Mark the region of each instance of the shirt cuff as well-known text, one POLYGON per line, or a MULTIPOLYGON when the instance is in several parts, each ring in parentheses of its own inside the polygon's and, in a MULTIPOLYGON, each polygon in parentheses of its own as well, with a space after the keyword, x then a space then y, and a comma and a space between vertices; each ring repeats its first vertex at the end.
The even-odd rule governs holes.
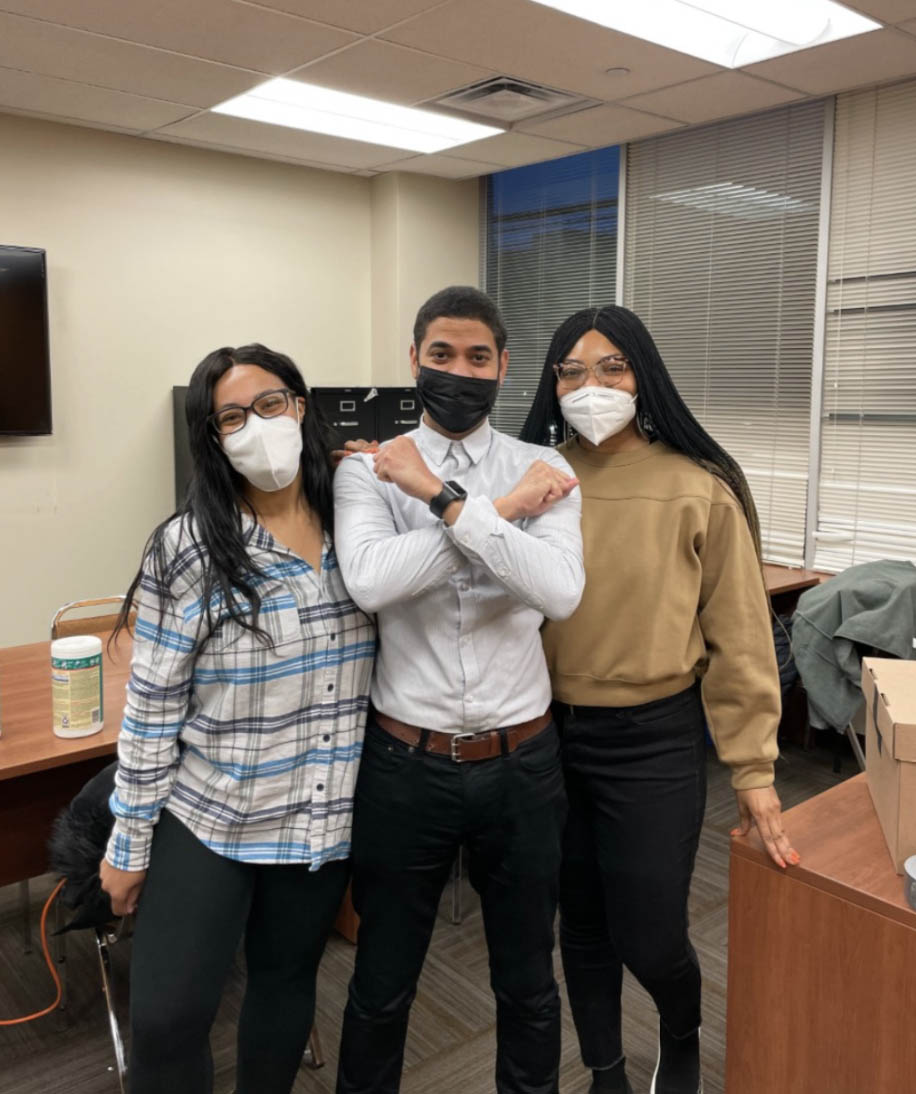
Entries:
POLYGON ((153 830, 154 826, 150 824, 147 832, 145 825, 142 834, 135 831, 129 835, 122 830, 116 822, 106 847, 105 860, 114 868, 127 871, 139 871, 147 869, 149 864, 153 830))
POLYGON ((773 762, 763 762, 754 764, 749 764, 732 767, 731 785, 734 790, 744 790, 766 788, 773 785, 775 779, 773 762))
POLYGON ((500 517, 491 500, 481 495, 465 500, 458 517, 451 526, 446 526, 446 532, 463 552, 482 556, 489 537, 502 534, 500 517))

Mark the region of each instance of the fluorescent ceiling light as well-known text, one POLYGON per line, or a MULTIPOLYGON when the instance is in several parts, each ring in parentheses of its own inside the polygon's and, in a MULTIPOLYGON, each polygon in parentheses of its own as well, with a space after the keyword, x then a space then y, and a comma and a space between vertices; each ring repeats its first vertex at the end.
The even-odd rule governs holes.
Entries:
POLYGON ((439 152, 465 143, 501 133, 503 129, 455 118, 428 110, 402 106, 284 78, 277 78, 212 108, 213 112, 266 123, 423 153, 439 152))
POLYGON ((813 46, 879 29, 881 24, 830 0, 533 0, 538 3, 591 22, 730 68, 736 68, 813 46))

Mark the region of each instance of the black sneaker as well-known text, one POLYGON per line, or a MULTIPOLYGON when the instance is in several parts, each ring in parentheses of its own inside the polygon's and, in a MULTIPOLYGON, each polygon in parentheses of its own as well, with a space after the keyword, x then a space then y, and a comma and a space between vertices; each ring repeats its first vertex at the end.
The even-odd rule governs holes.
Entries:
POLYGON ((664 1025, 659 1022, 659 1047, 658 1058, 650 1089, 650 1094, 702 1094, 702 1080, 700 1070, 700 1030, 698 1029, 681 1038, 676 1038, 665 1029, 664 1025))
POLYGON ((621 1057, 611 1068, 593 1071, 593 1079, 588 1094, 634 1094, 625 1072, 625 1057, 621 1057))

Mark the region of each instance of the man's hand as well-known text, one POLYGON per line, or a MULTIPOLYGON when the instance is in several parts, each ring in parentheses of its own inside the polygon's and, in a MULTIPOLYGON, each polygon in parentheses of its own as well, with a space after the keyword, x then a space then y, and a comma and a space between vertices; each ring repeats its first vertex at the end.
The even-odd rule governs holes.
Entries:
POLYGON ((343 449, 332 450, 330 456, 333 468, 336 469, 343 459, 355 453, 363 453, 373 454, 378 451, 379 445, 379 441, 368 441, 361 439, 346 441, 343 449))
POLYGON ((380 481, 392 483, 397 486, 406 494, 427 504, 443 489, 443 483, 426 465, 413 439, 402 435, 395 438, 375 453, 373 459, 375 472, 380 481))
POLYGON ((542 460, 535 460, 512 491, 504 497, 496 500, 494 504, 501 517, 510 521, 538 516, 548 511, 554 504, 567 496, 578 484, 578 480, 565 474, 542 460))
POLYGON ((801 860, 799 855, 792 846, 784 830, 780 801, 774 786, 764 788, 741 790, 736 791, 736 795, 740 821, 740 827, 732 830, 731 835, 747 836, 753 824, 756 826, 770 856, 776 864, 783 868, 789 865, 798 865, 801 860))
POLYGON ((102 890, 110 896, 114 915, 122 916, 136 912, 141 891, 145 881, 147 870, 127 871, 115 868, 103 859, 99 870, 102 890))

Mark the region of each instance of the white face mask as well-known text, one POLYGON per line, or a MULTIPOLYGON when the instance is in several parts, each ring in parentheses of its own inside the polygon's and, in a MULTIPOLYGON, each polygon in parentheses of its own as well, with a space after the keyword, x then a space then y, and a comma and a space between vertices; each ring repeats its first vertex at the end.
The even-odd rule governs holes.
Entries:
POLYGON ((569 425, 595 445, 620 432, 634 419, 636 412, 636 397, 621 389, 587 385, 564 395, 559 399, 562 415, 569 425))
POLYGON ((246 424, 241 430, 220 438, 223 449, 232 467, 255 487, 266 492, 273 492, 284 488, 294 480, 299 469, 302 449, 302 437, 297 413, 296 420, 285 414, 274 418, 264 419, 250 412, 246 424))

